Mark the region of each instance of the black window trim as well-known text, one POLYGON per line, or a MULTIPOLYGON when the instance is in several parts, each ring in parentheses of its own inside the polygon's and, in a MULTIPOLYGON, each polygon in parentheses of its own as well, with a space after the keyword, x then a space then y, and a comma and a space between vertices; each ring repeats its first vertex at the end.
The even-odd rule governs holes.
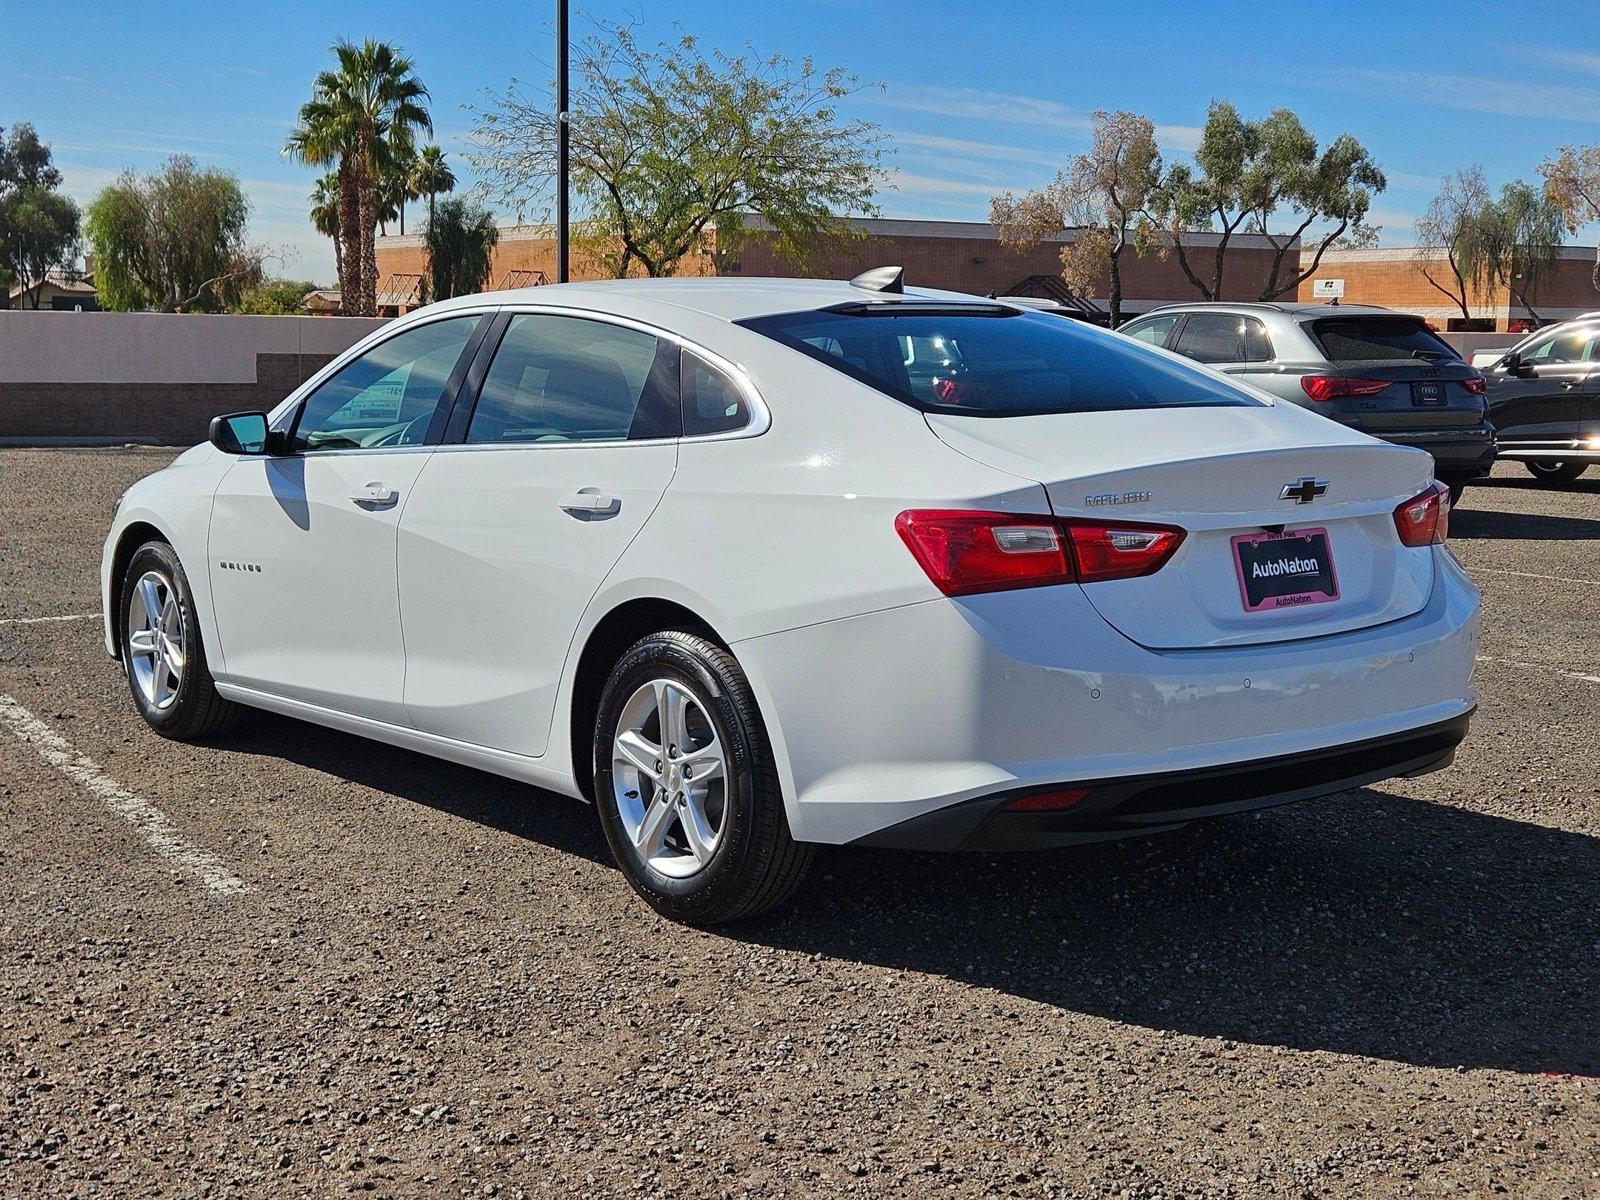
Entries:
MULTIPOLYGON (((464 386, 456 397, 442 440, 433 448, 455 452, 522 450, 556 451, 741 439, 763 435, 771 425, 770 410, 746 370, 725 356, 669 330, 635 319, 571 305, 509 304, 495 310, 498 322, 491 335, 484 338, 464 386), (713 434, 685 435, 681 433, 681 368, 673 390, 678 399, 679 433, 661 437, 608 441, 469 443, 465 439, 488 370, 513 317, 523 315, 548 315, 591 320, 648 334, 676 351, 690 350, 726 374, 746 398, 751 420, 743 427, 713 434)), ((670 355, 676 366, 678 352, 670 355)), ((652 374, 662 361, 659 355, 652 374)))

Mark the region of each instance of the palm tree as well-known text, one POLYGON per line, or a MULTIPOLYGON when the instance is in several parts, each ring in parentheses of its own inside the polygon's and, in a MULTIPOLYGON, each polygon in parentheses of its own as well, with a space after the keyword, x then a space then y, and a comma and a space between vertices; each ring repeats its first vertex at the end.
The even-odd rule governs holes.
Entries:
POLYGON ((430 281, 430 299, 439 300, 486 290, 491 275, 492 255, 500 234, 488 210, 461 199, 451 199, 439 203, 423 235, 430 281))
POLYGON ((429 204, 429 223, 434 220, 435 194, 451 193, 456 185, 456 178, 445 160, 444 153, 438 145, 432 144, 423 147, 417 155, 410 178, 410 187, 414 196, 427 196, 429 204))
POLYGON ((339 211, 344 263, 341 288, 346 294, 345 310, 362 315, 375 315, 377 278, 375 236, 380 202, 378 192, 383 177, 414 153, 416 131, 433 132, 425 102, 430 94, 415 74, 413 61, 394 46, 368 39, 359 45, 343 40, 332 46, 338 68, 320 73, 314 82, 312 96, 300 109, 298 124, 286 143, 285 153, 312 166, 338 165, 339 211))
POLYGON ((337 277, 342 288, 345 282, 344 259, 339 214, 339 178, 337 172, 331 172, 319 178, 314 186, 310 196, 311 205, 310 220, 317 232, 332 239, 335 252, 337 277))

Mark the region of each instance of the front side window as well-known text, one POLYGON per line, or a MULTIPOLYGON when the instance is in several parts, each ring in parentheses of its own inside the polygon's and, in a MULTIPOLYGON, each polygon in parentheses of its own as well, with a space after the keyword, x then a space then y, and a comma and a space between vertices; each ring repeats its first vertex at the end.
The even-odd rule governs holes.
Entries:
POLYGON ((1521 361, 1533 365, 1545 365, 1591 363, 1600 355, 1600 327, 1586 326, 1557 332, 1519 354, 1521 361))
POLYGON ((1125 330, 1126 335, 1138 340, 1160 347, 1164 345, 1178 319, 1176 315, 1155 317, 1125 330))
POLYGON ((431 322, 402 332, 365 352, 316 389, 302 404, 290 443, 296 452, 330 449, 374 449, 423 443, 446 387, 480 318, 472 315, 431 322))
POLYGON ((677 395, 671 381, 670 358, 657 338, 640 330, 582 318, 548 314, 523 314, 512 317, 484 380, 465 438, 469 444, 611 442, 677 435, 677 395))
POLYGON ((1254 406, 1261 403, 1238 388, 1159 354, 1136 340, 1048 314, 1013 312, 1005 309, 929 311, 924 307, 898 314, 887 303, 866 309, 809 310, 747 319, 739 323, 908 404, 929 411, 988 417, 1191 406, 1254 406))

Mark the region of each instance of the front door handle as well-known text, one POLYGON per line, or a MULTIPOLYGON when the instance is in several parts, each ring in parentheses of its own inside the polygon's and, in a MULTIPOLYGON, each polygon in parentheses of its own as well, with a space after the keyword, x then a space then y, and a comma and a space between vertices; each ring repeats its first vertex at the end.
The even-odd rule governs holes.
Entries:
POLYGON ((385 505, 394 503, 398 497, 398 491, 381 483, 371 483, 353 490, 348 498, 358 505, 385 505))
POLYGON ((1582 379, 1569 379, 1561 381, 1558 385, 1562 390, 1573 390, 1582 386, 1588 380, 1582 379))
POLYGON ((601 492, 593 488, 585 488, 562 497, 557 503, 564 510, 575 515, 607 515, 619 511, 621 502, 619 497, 601 492))

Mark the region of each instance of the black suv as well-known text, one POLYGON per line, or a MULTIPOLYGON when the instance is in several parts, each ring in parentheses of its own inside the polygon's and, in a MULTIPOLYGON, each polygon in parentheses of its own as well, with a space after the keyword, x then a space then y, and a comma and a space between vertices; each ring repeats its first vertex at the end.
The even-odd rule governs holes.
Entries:
POLYGON ((1487 417, 1484 377, 1417 317, 1377 307, 1319 304, 1198 302, 1164 307, 1123 325, 1119 331, 1208 365, 1286 400, 1388 441, 1429 450, 1435 461, 1436 477, 1449 486, 1454 500, 1465 483, 1488 473, 1496 457, 1496 434, 1487 417))
POLYGON ((1600 313, 1588 315, 1534 332, 1485 369, 1491 418, 1496 428, 1502 457, 1518 460, 1541 482, 1558 486, 1569 485, 1600 459, 1600 313))

